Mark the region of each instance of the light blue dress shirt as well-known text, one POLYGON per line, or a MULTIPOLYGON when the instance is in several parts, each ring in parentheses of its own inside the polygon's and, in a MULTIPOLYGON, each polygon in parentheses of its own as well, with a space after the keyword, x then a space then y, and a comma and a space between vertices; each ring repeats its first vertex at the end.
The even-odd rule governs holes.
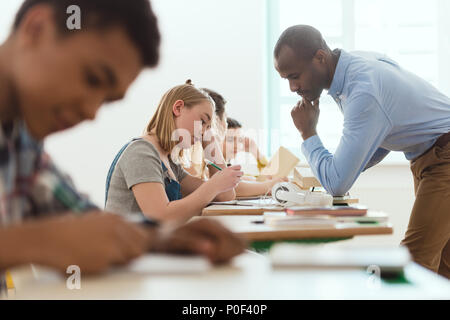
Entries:
POLYGON ((326 190, 333 195, 343 195, 349 190, 362 171, 378 163, 391 151, 402 151, 407 159, 411 160, 421 155, 433 145, 439 136, 450 131, 450 99, 424 80, 402 68, 394 61, 381 54, 366 52, 355 52, 349 53, 342 50, 328 94, 336 101, 344 116, 343 134, 334 156, 324 147, 318 135, 312 136, 303 142, 302 149, 314 173, 326 190))

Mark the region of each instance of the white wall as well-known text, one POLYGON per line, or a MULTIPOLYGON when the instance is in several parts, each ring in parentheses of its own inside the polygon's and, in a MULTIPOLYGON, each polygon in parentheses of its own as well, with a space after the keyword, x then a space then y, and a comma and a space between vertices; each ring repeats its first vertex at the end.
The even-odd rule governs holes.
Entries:
MULTIPOLYGON (((104 199, 104 186, 107 170, 115 154, 123 144, 131 138, 140 134, 153 113, 162 94, 171 87, 182 83, 190 77, 196 85, 209 87, 222 93, 228 101, 227 107, 229 115, 238 118, 248 128, 259 130, 264 127, 263 115, 264 77, 264 1, 260 0, 197 0, 193 1, 171 0, 152 0, 153 5, 159 19, 163 37, 161 65, 155 70, 145 71, 133 85, 124 100, 101 110, 96 121, 83 124, 64 133, 52 136, 45 141, 47 149, 59 166, 70 174, 79 188, 88 193, 97 204, 102 206, 104 199)), ((355 240, 359 242, 388 243, 398 243, 403 235, 413 201, 412 181, 408 166, 378 166, 363 174, 350 192, 360 197, 361 202, 372 208, 386 211, 390 214, 395 227, 395 235, 387 237, 359 237, 355 240)), ((0 6, 0 36, 3 40, 8 33, 8 27, 21 0, 2 0, 0 6)))

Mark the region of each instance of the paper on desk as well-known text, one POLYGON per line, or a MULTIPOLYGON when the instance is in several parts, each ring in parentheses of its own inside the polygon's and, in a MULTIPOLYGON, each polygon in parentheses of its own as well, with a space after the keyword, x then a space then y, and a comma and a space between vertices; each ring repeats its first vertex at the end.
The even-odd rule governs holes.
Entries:
POLYGON ((148 254, 138 258, 125 267, 126 271, 136 273, 141 273, 150 274, 148 273, 169 274, 202 273, 211 269, 212 267, 211 263, 204 257, 200 256, 172 255, 167 254, 148 254))
POLYGON ((277 201, 272 198, 257 198, 259 199, 245 200, 235 200, 219 202, 212 202, 209 204, 218 205, 236 205, 253 207, 262 208, 268 207, 281 206, 280 205, 277 201))
POLYGON ((268 198, 264 198, 249 200, 239 200, 237 204, 240 205, 250 205, 258 207, 274 206, 278 206, 280 205, 277 201, 270 197, 268 198))
MULTIPOLYGON (((211 205, 239 205, 237 204, 241 201, 239 200, 232 200, 228 201, 215 201, 208 203, 211 205)), ((252 206, 251 204, 247 204, 247 206, 252 206)))
POLYGON ((364 247, 358 248, 336 248, 312 246, 304 246, 288 244, 277 244, 270 250, 270 258, 273 266, 278 267, 302 267, 309 268, 313 267, 332 268, 366 268, 372 265, 377 266, 384 270, 397 270, 401 269, 409 263, 411 259, 409 252, 405 247, 372 247, 368 248, 364 247))

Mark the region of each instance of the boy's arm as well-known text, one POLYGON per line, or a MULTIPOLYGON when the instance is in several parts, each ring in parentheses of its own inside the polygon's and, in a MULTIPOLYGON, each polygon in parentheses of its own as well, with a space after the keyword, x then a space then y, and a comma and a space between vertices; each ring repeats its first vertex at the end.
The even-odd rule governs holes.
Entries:
POLYGON ((22 224, 0 228, 0 278, 3 270, 30 263, 51 267, 64 273, 69 265, 78 265, 83 273, 88 274, 101 272, 114 265, 123 265, 148 251, 172 253, 190 253, 203 255, 214 263, 222 263, 243 252, 246 244, 242 239, 215 221, 201 219, 175 227, 171 225, 155 228, 128 222, 121 217, 113 214, 106 214, 96 211, 80 216, 66 215, 29 221, 22 224))

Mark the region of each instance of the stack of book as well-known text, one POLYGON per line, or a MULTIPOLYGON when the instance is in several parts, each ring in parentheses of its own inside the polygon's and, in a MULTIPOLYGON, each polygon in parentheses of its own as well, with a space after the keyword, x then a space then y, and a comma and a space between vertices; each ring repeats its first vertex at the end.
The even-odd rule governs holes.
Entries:
POLYGON ((285 214, 276 214, 268 212, 264 214, 265 223, 272 226, 285 226, 289 227, 296 226, 307 226, 311 227, 331 225, 335 225, 341 223, 355 223, 361 225, 365 224, 370 225, 388 222, 388 215, 382 212, 372 211, 368 211, 366 207, 359 205, 353 206, 341 206, 319 207, 288 207, 285 214))

